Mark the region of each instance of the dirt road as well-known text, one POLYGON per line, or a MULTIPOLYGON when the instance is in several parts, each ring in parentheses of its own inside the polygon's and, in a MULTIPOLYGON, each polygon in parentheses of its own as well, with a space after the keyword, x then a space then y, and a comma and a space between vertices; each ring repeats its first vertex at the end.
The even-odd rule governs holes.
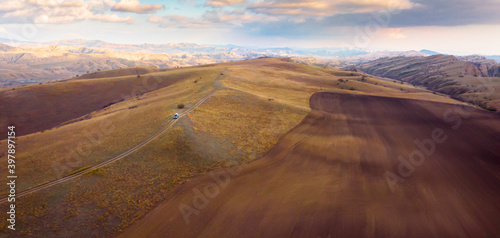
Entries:
POLYGON ((310 99, 312 111, 300 124, 280 139, 264 158, 249 164, 227 170, 216 171, 216 176, 208 174, 187 182, 162 204, 123 232, 120 237, 189 237, 471 237, 494 237, 500 235, 500 118, 497 114, 481 111, 467 112, 473 108, 457 108, 449 104, 413 100, 368 96, 327 93, 316 93, 310 99))
MULTIPOLYGON (((153 135, 148 138, 142 142, 119 155, 109 159, 105 161, 90 167, 84 169, 73 174, 65 176, 56 180, 46 183, 36 187, 25 190, 16 194, 17 197, 21 197, 29 194, 43 190, 48 188, 82 176, 84 174, 96 169, 106 166, 122 159, 144 147, 146 145, 157 138, 173 125, 178 120, 192 111, 202 104, 222 86, 218 80, 219 76, 217 76, 215 83, 217 87, 201 99, 195 104, 189 108, 179 113, 178 119, 166 119, 170 121, 166 125, 153 135)), ((7 202, 8 198, 6 197, 1 199, 0 200, 0 204, 7 202)))

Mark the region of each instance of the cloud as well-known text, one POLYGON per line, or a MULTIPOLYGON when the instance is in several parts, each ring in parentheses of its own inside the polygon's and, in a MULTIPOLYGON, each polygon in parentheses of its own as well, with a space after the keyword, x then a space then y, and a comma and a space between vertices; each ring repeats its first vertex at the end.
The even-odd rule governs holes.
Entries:
POLYGON ((251 23, 259 22, 263 23, 267 23, 274 22, 280 20, 276 17, 259 14, 251 14, 246 11, 242 9, 238 9, 230 11, 222 10, 224 11, 216 10, 208 11, 203 15, 203 19, 216 24, 226 24, 236 26, 240 26, 251 23))
POLYGON ((64 1, 46 0, 28 0, 28 5, 34 6, 47 7, 81 7, 85 5, 85 2, 81 0, 69 1, 64 1))
POLYGON ((114 22, 127 23, 131 24, 136 22, 134 18, 129 16, 125 17, 120 17, 116 14, 106 14, 104 15, 98 14, 93 16, 88 20, 94 20, 106 22, 114 22))
POLYGON ((206 3, 207 6, 218 7, 230 6, 237 5, 242 5, 246 3, 246 0, 207 0, 206 3))
POLYGON ((249 14, 246 10, 240 9, 230 11, 220 10, 214 10, 208 11, 199 18, 186 17, 177 15, 153 16, 149 18, 149 22, 156 23, 161 27, 182 28, 206 28, 210 27, 219 28, 231 28, 243 26, 243 25, 257 22, 266 23, 273 22, 278 20, 278 18, 273 16, 249 14))
POLYGON ((256 12, 271 15, 288 15, 311 16, 329 16, 337 14, 371 12, 389 8, 396 9, 409 9, 414 7, 417 5, 407 0, 347 0, 332 0, 328 1, 312 0, 297 0, 293 1, 285 0, 277 0, 269 1, 259 0, 249 6, 249 9, 256 12))
POLYGON ((152 23, 156 23, 161 27, 187 28, 192 28, 211 27, 212 23, 198 18, 194 18, 177 15, 167 15, 163 16, 154 16, 150 17, 148 21, 152 23))
POLYGON ((297 17, 305 19, 303 22, 311 24, 319 24, 323 26, 363 26, 368 24, 376 19, 377 15, 389 13, 389 20, 386 26, 397 28, 412 26, 456 26, 476 24, 496 24, 500 23, 500 1, 496 0, 479 0, 475 1, 463 0, 421 0, 403 1, 357 0, 347 3, 343 0, 322 1, 308 0, 297 0, 293 1, 276 0, 269 2, 258 2, 248 7, 253 11, 265 14, 289 16, 292 19, 297 17))
POLYGON ((120 0, 117 4, 113 6, 112 11, 128 12, 132 12, 141 14, 145 14, 156 13, 156 11, 164 8, 165 7, 159 4, 142 4, 137 0, 120 0))
POLYGON ((408 37, 402 33, 402 29, 400 28, 386 28, 388 29, 384 29, 381 33, 383 35, 387 35, 391 38, 398 39, 403 39, 408 37))
POLYGON ((91 1, 75 0, 58 1, 60 0, 29 0, 25 1, 11 0, 5 0, 4 5, 9 7, 0 7, 0 23, 6 23, 10 24, 17 23, 36 23, 61 24, 72 23, 87 20, 106 22, 135 23, 135 19, 129 16, 125 17, 121 17, 116 14, 112 14, 106 13, 117 3, 112 0, 91 1))
POLYGON ((9 0, 5 1, 2 1, 0 8, 0 13, 3 12, 8 12, 22 9, 25 5, 24 1, 14 0, 9 0))
POLYGON ((478 0, 474 1, 464 0, 456 0, 452 1, 446 0, 415 0, 421 7, 402 11, 393 17, 390 26, 395 27, 418 26, 457 26, 477 24, 496 24, 500 23, 500 1, 496 0, 478 0))
MULTIPOLYGON (((424 0, 396 1, 397 4, 375 0, 360 0, 347 2, 338 0, 325 1, 305 0, 273 0, 271 1, 258 1, 248 6, 248 11, 278 18, 278 21, 265 23, 255 22, 245 25, 245 29, 251 29, 253 34, 264 36, 276 36, 294 38, 301 38, 332 39, 342 37, 349 37, 357 29, 364 29, 374 24, 380 24, 381 28, 399 28, 429 26, 454 26, 477 25, 491 25, 500 24, 500 0, 479 0, 475 1, 463 0, 424 0)), ((401 38, 405 35, 393 32, 392 37, 401 38)))

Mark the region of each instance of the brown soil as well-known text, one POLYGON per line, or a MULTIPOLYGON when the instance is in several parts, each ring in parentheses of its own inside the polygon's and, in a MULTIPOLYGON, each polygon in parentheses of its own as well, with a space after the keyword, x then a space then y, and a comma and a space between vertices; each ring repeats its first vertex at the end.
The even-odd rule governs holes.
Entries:
POLYGON ((288 133, 260 160, 231 169, 234 175, 230 175, 229 169, 214 171, 228 175, 230 180, 217 181, 209 174, 187 182, 162 204, 122 233, 121 237, 373 237, 496 237, 500 231, 500 119, 496 114, 476 110, 468 116, 462 114, 461 125, 453 129, 456 121, 448 123, 443 120, 443 114, 458 119, 459 113, 446 114, 447 110, 466 112, 469 107, 457 107, 450 104, 404 99, 332 93, 315 93, 310 100, 312 111, 300 124, 288 133), (432 139, 436 130, 445 133, 434 137, 438 139, 447 138, 441 143, 434 142, 435 149, 419 166, 413 165, 414 172, 395 185, 392 192, 384 176, 389 172, 398 175, 399 155, 407 161, 418 148, 414 141, 432 139), (182 204, 193 209, 187 224, 180 210, 182 204), (220 186, 208 187, 215 182, 219 182, 220 186))

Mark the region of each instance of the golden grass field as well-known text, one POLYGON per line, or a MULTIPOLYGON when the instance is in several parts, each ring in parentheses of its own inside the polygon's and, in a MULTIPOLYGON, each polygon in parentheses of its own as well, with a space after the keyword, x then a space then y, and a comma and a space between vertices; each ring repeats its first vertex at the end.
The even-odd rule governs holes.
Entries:
MULTIPOLYGON (((31 119, 41 119, 27 130, 28 135, 18 137, 18 187, 20 191, 57 179, 111 158, 142 142, 168 123, 174 113, 180 111, 176 105, 183 103, 188 108, 216 88, 218 78, 223 87, 198 108, 179 121, 158 138, 136 152, 117 162, 70 181, 18 199, 18 235, 45 237, 63 236, 68 237, 91 237, 114 236, 168 197, 172 191, 187 180, 213 168, 245 163, 260 158, 275 145, 280 137, 300 123, 310 110, 308 102, 313 93, 324 91, 418 99, 454 103, 459 102, 424 89, 382 78, 367 76, 362 79, 361 73, 305 65, 274 58, 259 59, 154 72, 136 77, 134 69, 125 73, 115 70, 116 78, 111 72, 98 72, 107 78, 94 78, 87 76, 67 81, 0 90, 0 98, 18 98, 20 106, 9 108, 14 111, 10 120, 25 119, 17 124, 19 131, 31 119), (163 82, 153 88, 131 91, 135 87, 140 87, 147 78, 162 78, 163 82), (133 95, 125 100, 118 101, 123 93, 133 95), (47 99, 51 104, 40 108, 40 103, 47 99), (43 118, 58 118, 57 123, 43 118), (85 102, 91 94, 93 98, 91 103, 85 102), (94 135, 94 140, 88 138, 86 134, 94 135), (102 138, 95 136, 101 130, 102 138), (109 106, 101 107, 111 102, 116 102, 109 106), (52 105, 58 110, 50 110, 52 105)), ((6 236, 6 220, 1 220, 0 237, 6 236)), ((0 144, 0 148, 7 147, 4 139, 0 144)), ((0 176, 0 182, 5 183, 6 179, 0 176)), ((6 204, 0 204, 0 210, 5 208, 6 204)))

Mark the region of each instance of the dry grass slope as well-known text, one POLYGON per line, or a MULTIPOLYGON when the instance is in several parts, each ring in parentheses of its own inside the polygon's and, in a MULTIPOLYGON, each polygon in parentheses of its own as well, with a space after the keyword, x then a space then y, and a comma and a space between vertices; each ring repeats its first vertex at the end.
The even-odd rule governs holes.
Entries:
MULTIPOLYGON (((23 106, 10 105, 8 119, 17 123, 19 131, 30 124, 25 120, 41 120, 30 129, 33 133, 18 138, 19 190, 23 190, 52 180, 106 160, 138 144, 153 134, 168 122, 173 114, 179 111, 177 104, 185 104, 187 109, 214 89, 218 77, 224 87, 193 112, 179 120, 175 126, 142 149, 120 161, 63 184, 18 199, 18 235, 48 237, 60 236, 71 237, 113 236, 169 197, 177 186, 189 179, 213 168, 228 166, 235 163, 243 163, 260 158, 274 145, 281 136, 301 122, 309 111, 308 100, 314 92, 327 91, 409 98, 425 98, 436 101, 455 102, 451 99, 431 93, 427 90, 381 78, 368 76, 363 79, 361 73, 309 66, 280 59, 258 59, 245 61, 185 68, 147 74, 90 79, 79 79, 56 83, 28 86, 0 92, 0 98, 13 101, 20 100, 23 106), (145 81, 157 77, 164 79, 155 89, 137 91, 134 96, 102 108, 102 106, 121 98, 123 92, 130 93, 135 86, 140 87, 145 81), (101 138, 95 135, 103 124, 112 129, 101 138), (57 119, 58 123, 54 123, 46 118, 57 119), (40 128, 53 128, 42 132, 40 128), (64 126, 54 127, 68 121, 64 126)), ((7 234, 5 221, 1 220, 0 236, 7 234)), ((0 210, 6 209, 6 204, 0 204, 0 210)), ((0 177, 0 183, 6 183, 5 178, 0 177)), ((0 147, 6 147, 3 139, 0 147)))
MULTIPOLYGON (((115 76, 121 74, 113 70, 113 77, 107 78, 72 80, 62 82, 25 86, 0 90, 0 110, 5 113, 0 116, 0 126, 1 139, 6 138, 6 126, 10 124, 18 125, 18 135, 24 135, 53 128, 66 122, 71 121, 124 100, 129 97, 135 97, 188 79, 192 79, 210 73, 201 68, 189 70, 184 70, 160 72, 153 72, 137 78, 137 75, 115 76)), ((103 72, 106 76, 110 73, 103 72)))

